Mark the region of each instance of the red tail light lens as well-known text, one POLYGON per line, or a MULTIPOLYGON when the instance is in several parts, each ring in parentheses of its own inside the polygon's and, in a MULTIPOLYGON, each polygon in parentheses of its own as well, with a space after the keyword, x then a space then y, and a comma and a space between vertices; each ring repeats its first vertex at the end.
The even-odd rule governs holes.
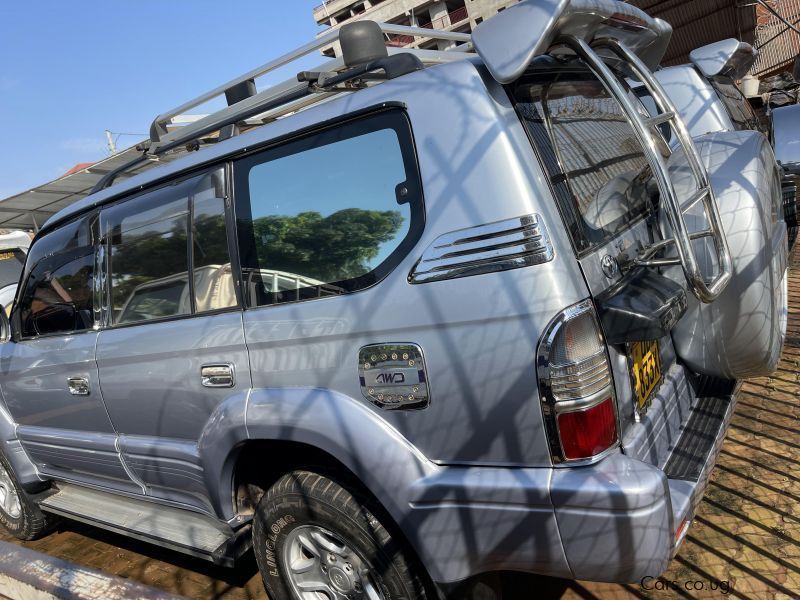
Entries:
POLYGON ((617 441, 616 414, 611 397, 588 409, 559 414, 557 418, 559 434, 565 458, 569 460, 593 456, 605 450, 617 441))
POLYGON ((567 308, 553 319, 539 343, 537 361, 537 371, 542 412, 553 464, 583 462, 598 459, 607 451, 618 444, 617 413, 611 367, 604 338, 592 302, 587 300, 567 308))

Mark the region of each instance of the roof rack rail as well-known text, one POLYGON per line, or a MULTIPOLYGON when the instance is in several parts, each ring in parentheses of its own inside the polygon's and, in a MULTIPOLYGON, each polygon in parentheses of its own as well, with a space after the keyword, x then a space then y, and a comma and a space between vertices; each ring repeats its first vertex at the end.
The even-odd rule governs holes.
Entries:
POLYGON ((238 125, 250 119, 262 124, 294 112, 339 93, 353 91, 366 86, 366 82, 392 78, 423 67, 464 57, 464 53, 472 52, 471 35, 466 33, 367 21, 361 21, 345 25, 231 80, 156 117, 150 126, 150 138, 141 145, 142 155, 106 175, 93 189, 92 194, 109 186, 118 175, 171 150, 194 143, 195 150, 203 137, 219 131, 219 140, 238 134, 238 125), (371 43, 372 60, 355 64, 345 56, 327 61, 314 71, 298 73, 297 79, 285 81, 258 92, 254 80, 339 41, 345 49, 348 44, 347 36, 351 36, 350 47, 360 51, 353 44, 371 43), (420 38, 457 42, 449 50, 429 50, 386 47, 385 42, 391 34, 420 38), (224 96, 227 104, 225 108, 170 131, 174 119, 192 109, 224 96), (379 36, 380 51, 375 47, 379 36), (377 70, 384 73, 383 77, 376 75, 377 70))

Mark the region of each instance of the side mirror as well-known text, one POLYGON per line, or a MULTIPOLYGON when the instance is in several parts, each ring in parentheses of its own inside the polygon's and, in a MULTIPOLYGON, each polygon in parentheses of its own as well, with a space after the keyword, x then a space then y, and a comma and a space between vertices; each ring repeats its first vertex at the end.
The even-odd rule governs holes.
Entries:
POLYGON ((72 304, 64 303, 56 303, 50 305, 43 310, 39 312, 31 319, 35 330, 38 335, 71 331, 75 328, 78 314, 75 308, 72 304))
POLYGON ((5 308, 0 304, 0 343, 5 343, 11 339, 11 326, 10 321, 5 308))

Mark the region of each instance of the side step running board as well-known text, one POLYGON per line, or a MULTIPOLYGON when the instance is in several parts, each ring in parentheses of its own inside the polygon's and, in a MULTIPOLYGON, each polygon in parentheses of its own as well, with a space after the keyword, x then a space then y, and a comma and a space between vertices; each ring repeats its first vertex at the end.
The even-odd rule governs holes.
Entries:
POLYGON ((197 557, 209 560, 217 564, 229 566, 248 548, 249 538, 249 526, 235 532, 230 526, 211 517, 194 512, 100 491, 72 484, 59 483, 56 493, 41 496, 37 500, 42 510, 197 557))

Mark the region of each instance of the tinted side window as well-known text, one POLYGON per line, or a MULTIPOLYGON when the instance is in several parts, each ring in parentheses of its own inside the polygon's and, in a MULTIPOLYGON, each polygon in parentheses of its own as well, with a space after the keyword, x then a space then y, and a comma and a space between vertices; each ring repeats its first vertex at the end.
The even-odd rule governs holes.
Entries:
POLYGON ((750 104, 736 85, 734 81, 728 77, 719 76, 709 80, 717 95, 725 105, 728 112, 736 128, 740 130, 749 129, 759 131, 760 128, 758 119, 750 104))
POLYGON ((155 190, 125 201, 102 212, 102 225, 110 261, 110 279, 109 288, 112 324, 124 324, 190 314, 196 312, 235 305, 225 229, 223 179, 222 171, 215 171, 155 190), (194 277, 190 276, 190 257, 197 260, 194 277), (194 241, 190 256, 190 239, 194 241), (202 302, 196 301, 202 294, 202 302))
MULTIPOLYGON (((621 107, 589 69, 578 63, 559 71, 551 69, 530 72, 517 83, 512 90, 518 112, 538 150, 549 175, 576 249, 586 251, 608 240, 651 209, 655 188, 652 182, 652 173, 642 147, 621 107)), ((669 153, 662 137, 654 131, 654 139, 665 156, 669 153)))
POLYGON ((31 248, 20 301, 15 311, 21 333, 23 337, 82 331, 93 327, 94 248, 89 218, 78 222, 69 224, 38 239, 31 248))
POLYGON ((192 247, 195 307, 197 312, 231 307, 237 304, 229 255, 225 215, 225 193, 223 187, 224 180, 220 171, 205 176, 196 189, 192 197, 192 247))
POLYGON ((385 111, 242 159, 234 165, 238 231, 246 296, 250 307, 337 295, 365 288, 380 280, 388 273, 396 259, 406 253, 420 235, 424 218, 419 178, 407 119, 401 111, 385 111))

